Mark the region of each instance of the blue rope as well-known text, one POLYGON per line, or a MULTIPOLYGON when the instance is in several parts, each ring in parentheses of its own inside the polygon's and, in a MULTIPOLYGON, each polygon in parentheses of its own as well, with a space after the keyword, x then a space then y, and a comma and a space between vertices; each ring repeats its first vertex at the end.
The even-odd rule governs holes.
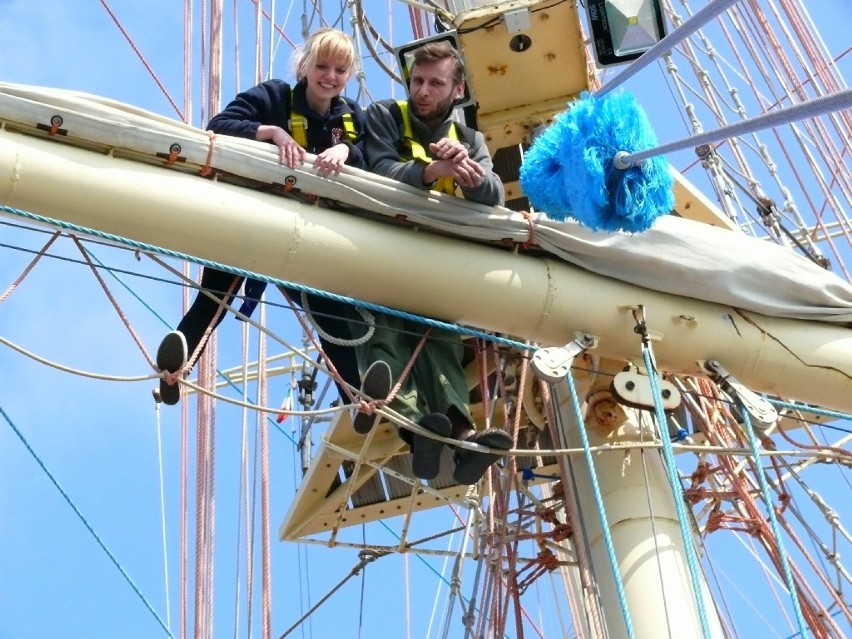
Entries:
POLYGON ((194 263, 207 267, 273 284, 277 286, 284 286, 344 303, 353 305, 459 334, 478 338, 501 345, 525 351, 537 350, 534 346, 474 329, 457 325, 340 295, 301 284, 271 277, 250 271, 233 267, 216 262, 105 232, 14 208, 0 204, 0 211, 15 216, 67 230, 92 236, 139 250, 194 263))
POLYGON ((702 633, 705 639, 712 639, 705 605, 698 561, 691 530, 687 517, 681 485, 678 476, 671 439, 667 432, 663 432, 667 422, 663 407, 661 394, 657 378, 656 367, 651 355, 650 346, 644 338, 642 344, 642 352, 651 387, 657 423, 665 461, 665 465, 673 495, 679 526, 685 549, 687 562, 697 607, 702 633))
POLYGON ((618 597, 628 637, 635 639, 635 634, 622 579, 618 569, 618 564, 608 522, 591 452, 589 442, 580 408, 580 404, 572 373, 569 371, 566 377, 567 383, 575 413, 576 420, 584 451, 584 455, 588 468, 603 538, 607 552, 618 597))
POLYGON ((170 638, 174 639, 174 636, 151 604, 113 554, 108 548, 84 516, 42 461, 21 432, 12 421, 1 405, 0 412, 6 421, 34 459, 78 517, 131 587, 170 638))
POLYGON ((785 551, 780 529, 763 467, 759 457, 757 441, 748 412, 743 405, 739 405, 756 469, 762 496, 765 503, 770 524, 778 546, 778 551, 787 587, 789 591, 798 624, 801 637, 807 637, 806 625, 801 608, 797 590, 793 578, 786 551, 785 551))

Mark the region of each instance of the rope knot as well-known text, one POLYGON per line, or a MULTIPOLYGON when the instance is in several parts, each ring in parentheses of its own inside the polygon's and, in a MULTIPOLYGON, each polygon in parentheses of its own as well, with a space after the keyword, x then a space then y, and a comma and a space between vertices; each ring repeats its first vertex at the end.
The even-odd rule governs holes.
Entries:
POLYGON ((177 383, 182 378, 183 374, 183 370, 182 369, 175 372, 166 371, 162 371, 162 377, 165 383, 169 385, 173 385, 177 383))
POLYGON ((383 407, 388 403, 388 399, 383 399, 368 401, 361 399, 357 405, 358 411, 367 415, 372 416, 376 410, 383 407))

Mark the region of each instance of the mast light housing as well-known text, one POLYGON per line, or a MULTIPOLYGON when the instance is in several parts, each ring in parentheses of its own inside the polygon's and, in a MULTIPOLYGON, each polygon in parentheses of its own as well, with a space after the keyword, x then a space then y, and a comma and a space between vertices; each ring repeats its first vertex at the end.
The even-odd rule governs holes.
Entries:
POLYGON ((666 35, 666 27, 660 0, 587 0, 587 12, 593 36, 596 60, 600 66, 609 66, 628 62, 637 58, 666 35))

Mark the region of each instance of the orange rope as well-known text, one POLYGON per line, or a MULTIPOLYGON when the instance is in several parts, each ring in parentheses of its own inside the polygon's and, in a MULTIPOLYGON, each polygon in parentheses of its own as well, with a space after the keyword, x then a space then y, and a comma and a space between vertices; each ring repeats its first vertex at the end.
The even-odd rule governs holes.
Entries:
POLYGON ((167 90, 128 33, 116 16, 110 8, 106 0, 100 0, 102 5, 119 30, 125 38, 143 65, 173 108, 181 120, 184 120, 184 115, 172 98, 167 90))
POLYGON ((527 210, 522 210, 521 213, 526 220, 529 226, 529 235, 527 240, 521 244, 521 247, 526 250, 530 248, 534 244, 535 236, 535 226, 533 218, 531 214, 527 210))
POLYGON ((214 156, 216 137, 215 132, 207 131, 209 142, 208 151, 204 166, 201 168, 199 173, 203 177, 207 177, 213 172, 212 161, 214 156))
POLYGON ((4 302, 11 294, 15 289, 25 278, 36 264, 60 235, 61 235, 61 231, 56 231, 44 246, 22 272, 20 276, 13 283, 0 298, 0 303, 4 302))
POLYGON ((84 259, 91 269, 94 275, 100 284, 105 294, 112 304, 122 322, 141 351, 151 367, 156 370, 155 362, 145 348, 143 343, 116 301, 102 277, 78 238, 72 235, 70 237, 82 254, 84 259))

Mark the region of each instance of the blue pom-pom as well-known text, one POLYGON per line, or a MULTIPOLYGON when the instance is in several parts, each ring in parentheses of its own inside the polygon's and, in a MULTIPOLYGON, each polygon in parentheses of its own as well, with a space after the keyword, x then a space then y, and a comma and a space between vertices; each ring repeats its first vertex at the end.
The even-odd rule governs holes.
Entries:
POLYGON ((671 211, 674 205, 673 180, 666 160, 660 157, 651 158, 638 166, 622 170, 614 167, 613 159, 619 151, 633 153, 656 147, 657 141, 647 117, 630 93, 608 94, 600 98, 584 93, 567 111, 558 115, 552 125, 537 137, 525 156, 520 172, 521 187, 533 206, 555 219, 574 218, 581 224, 595 230, 639 232, 649 229, 656 218, 671 211))

